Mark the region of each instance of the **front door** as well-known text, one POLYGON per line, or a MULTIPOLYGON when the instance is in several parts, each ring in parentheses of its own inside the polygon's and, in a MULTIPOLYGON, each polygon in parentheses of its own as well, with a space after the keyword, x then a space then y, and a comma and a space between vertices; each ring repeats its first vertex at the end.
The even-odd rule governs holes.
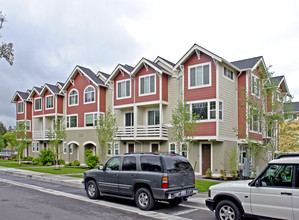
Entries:
POLYGON ((134 148, 135 148, 133 143, 129 143, 128 146, 128 153, 134 153, 135 152, 134 148))
POLYGON ((211 168, 211 144, 202 144, 202 173, 204 176, 208 168, 211 168))
POLYGON ((151 146, 151 152, 158 152, 158 147, 160 146, 156 143, 152 143, 151 146))

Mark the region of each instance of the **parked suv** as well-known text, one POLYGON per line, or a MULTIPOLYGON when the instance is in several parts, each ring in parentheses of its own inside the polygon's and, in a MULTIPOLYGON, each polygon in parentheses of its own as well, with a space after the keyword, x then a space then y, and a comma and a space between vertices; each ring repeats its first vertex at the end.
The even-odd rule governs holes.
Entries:
POLYGON ((104 166, 99 167, 99 169, 95 169, 84 172, 84 177, 83 184, 88 197, 92 199, 96 199, 100 196, 109 196, 134 200, 139 208, 143 210, 149 210, 153 208, 156 200, 162 200, 167 201, 173 205, 179 204, 184 199, 195 194, 195 178, 193 168, 185 157, 174 154, 143 153, 127 154, 111 157, 104 166))
POLYGON ((216 185, 210 187, 208 194, 209 198, 206 200, 206 204, 210 210, 215 211, 215 215, 217 219, 241 219, 246 216, 255 216, 279 219, 299 220, 299 154, 289 154, 279 156, 278 158, 269 162, 268 165, 260 175, 254 181, 239 181, 227 182, 216 185))

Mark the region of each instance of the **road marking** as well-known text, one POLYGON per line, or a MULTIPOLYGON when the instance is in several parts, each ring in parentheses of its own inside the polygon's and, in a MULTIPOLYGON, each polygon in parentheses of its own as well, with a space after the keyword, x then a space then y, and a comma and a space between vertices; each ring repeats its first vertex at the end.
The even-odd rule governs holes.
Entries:
POLYGON ((181 204, 179 205, 187 208, 191 208, 195 209, 193 208, 207 211, 211 211, 207 208, 198 206, 189 205, 185 204, 181 204))
POLYGON ((86 202, 104 206, 117 209, 124 211, 135 213, 144 216, 159 219, 163 219, 182 220, 188 220, 188 218, 181 217, 179 216, 162 213, 157 212, 153 211, 143 211, 137 208, 105 201, 99 200, 92 200, 86 197, 81 196, 63 192, 42 187, 27 184, 9 180, 0 178, 0 182, 8 183, 9 184, 18 186, 35 190, 45 193, 46 193, 58 196, 62 196, 86 202))

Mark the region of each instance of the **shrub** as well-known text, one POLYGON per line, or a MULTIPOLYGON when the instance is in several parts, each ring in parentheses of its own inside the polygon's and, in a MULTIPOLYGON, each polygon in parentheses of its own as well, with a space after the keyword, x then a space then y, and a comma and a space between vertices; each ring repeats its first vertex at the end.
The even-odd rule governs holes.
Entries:
POLYGON ((54 163, 51 162, 49 162, 45 164, 47 165, 45 166, 50 166, 54 163))
POLYGON ((55 157, 54 153, 50 150, 41 150, 40 154, 39 155, 39 162, 43 165, 48 165, 48 164, 52 165, 55 157))
POLYGON ((236 180, 238 177, 238 171, 235 169, 231 169, 230 172, 231 175, 234 180, 236 180))
POLYGON ((208 168, 206 172, 206 178, 211 178, 212 176, 212 172, 210 168, 208 168))
POLYGON ((71 160, 67 165, 68 166, 72 166, 73 164, 71 160))
POLYGON ((74 160, 73 165, 74 166, 80 166, 80 161, 78 160, 74 160))
POLYGON ((33 165, 38 165, 39 163, 39 158, 34 158, 32 159, 33 165))
POLYGON ((92 155, 92 150, 88 150, 86 151, 85 152, 85 156, 87 157, 86 162, 87 165, 91 168, 95 168, 99 163, 99 157, 95 155, 92 155))
POLYGON ((220 179, 223 180, 227 180, 226 171, 224 169, 221 169, 220 173, 221 171, 220 179))
POLYGON ((65 160, 61 159, 58 160, 58 165, 64 165, 65 164, 65 160))

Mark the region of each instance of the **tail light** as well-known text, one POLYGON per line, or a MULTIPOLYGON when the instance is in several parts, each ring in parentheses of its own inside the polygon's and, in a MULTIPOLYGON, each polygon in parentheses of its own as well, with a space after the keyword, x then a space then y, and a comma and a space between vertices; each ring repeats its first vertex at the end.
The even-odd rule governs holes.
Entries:
POLYGON ((168 188, 168 177, 163 177, 162 180, 162 188, 168 188))

